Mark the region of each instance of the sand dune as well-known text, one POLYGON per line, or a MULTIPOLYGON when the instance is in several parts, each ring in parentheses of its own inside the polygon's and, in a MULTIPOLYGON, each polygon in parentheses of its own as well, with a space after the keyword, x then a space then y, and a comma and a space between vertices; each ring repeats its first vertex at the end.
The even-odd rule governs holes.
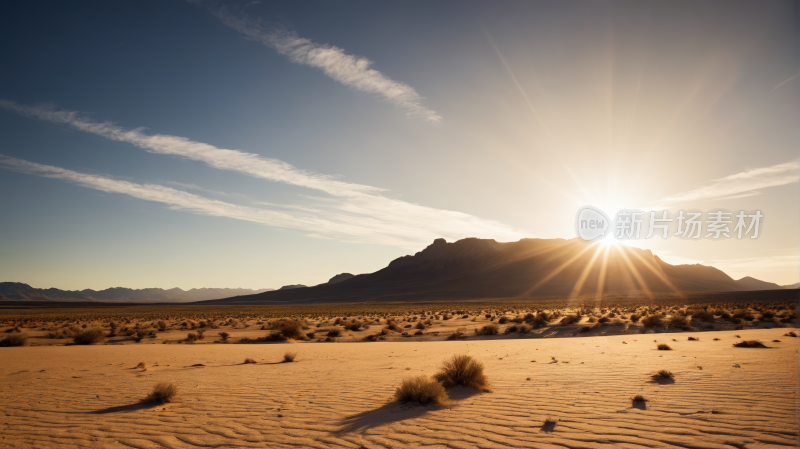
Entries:
POLYGON ((0 395, 4 416, 0 447, 97 447, 172 448, 199 447, 424 447, 428 448, 495 447, 668 447, 723 448, 795 447, 798 442, 798 338, 782 337, 788 329, 701 332, 699 341, 687 341, 687 334, 646 334, 580 338, 442 342, 228 345, 184 345, 31 347, 1 349, 0 395), (395 388, 406 375, 433 374, 445 358, 456 353, 469 353, 484 362, 495 392, 481 393, 461 388, 452 389, 450 406, 426 406, 388 402, 395 388), (176 382, 180 389, 181 402, 151 407, 137 403, 157 382, 176 382), (771 349, 734 349, 735 335, 763 340, 771 349), (657 383, 650 376, 661 368, 675 373, 675 383, 657 383), (278 363, 287 349, 299 351, 296 363, 278 363), (654 339, 671 344, 673 351, 656 351, 654 339), (631 398, 641 392, 649 402, 634 405, 631 398), (542 426, 548 416, 558 420, 554 426, 542 426), (146 370, 133 368, 142 360, 149 366, 146 370), (255 358, 258 364, 242 364, 246 357, 255 358))

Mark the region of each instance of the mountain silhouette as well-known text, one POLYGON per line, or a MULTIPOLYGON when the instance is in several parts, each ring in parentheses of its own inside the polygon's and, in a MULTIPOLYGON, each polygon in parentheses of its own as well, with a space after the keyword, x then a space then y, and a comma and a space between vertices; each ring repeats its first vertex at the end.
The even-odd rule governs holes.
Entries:
POLYGON ((440 300, 453 299, 496 299, 505 298, 584 297, 592 295, 719 292, 783 289, 781 286, 748 277, 736 281, 717 268, 701 265, 670 265, 648 250, 619 245, 588 244, 576 239, 524 239, 516 242, 500 243, 493 240, 468 238, 451 243, 439 238, 425 249, 413 255, 396 258, 385 268, 373 273, 354 276, 336 283, 328 283, 300 289, 277 291, 204 302, 226 304, 299 303, 440 300))

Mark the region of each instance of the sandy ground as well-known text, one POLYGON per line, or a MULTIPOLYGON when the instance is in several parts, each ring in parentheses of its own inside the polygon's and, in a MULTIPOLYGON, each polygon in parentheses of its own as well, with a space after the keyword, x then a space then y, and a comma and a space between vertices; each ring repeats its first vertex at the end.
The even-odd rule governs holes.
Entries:
POLYGON ((405 342, 226 345, 121 345, 0 348, 0 448, 48 447, 148 448, 221 447, 398 447, 454 448, 471 447, 667 447, 722 448, 798 447, 798 353, 800 338, 784 337, 785 329, 704 332, 695 334, 701 341, 687 341, 687 333, 637 334, 575 338, 405 342), (450 406, 426 406, 388 402, 403 376, 435 373, 445 357, 465 352, 481 360, 493 385, 493 393, 479 393, 459 387, 450 390, 450 406), (180 389, 180 402, 155 406, 138 403, 158 381, 176 382, 180 389), (771 349, 733 348, 737 334, 746 339, 760 339, 771 349), (650 376, 661 368, 675 373, 675 383, 655 383, 650 376), (278 363, 287 349, 299 352, 296 363, 278 363), (639 392, 649 400, 645 405, 631 403, 631 398, 639 392), (674 351, 656 351, 654 340, 671 345, 674 351), (558 420, 554 427, 542 426, 547 417, 558 420), (256 359, 258 364, 241 364, 247 356, 256 359), (133 368, 140 362, 148 363, 147 370, 133 368))

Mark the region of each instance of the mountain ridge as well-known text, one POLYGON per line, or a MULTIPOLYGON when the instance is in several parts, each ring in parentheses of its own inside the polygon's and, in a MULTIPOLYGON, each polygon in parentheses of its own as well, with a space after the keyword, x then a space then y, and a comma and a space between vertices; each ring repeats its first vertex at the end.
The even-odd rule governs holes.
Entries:
POLYGON ((416 254, 395 258, 384 268, 373 273, 359 275, 333 284, 327 283, 301 289, 270 292, 204 302, 226 304, 349 302, 394 301, 567 297, 580 297, 601 294, 680 294, 702 292, 724 292, 784 289, 778 285, 748 277, 735 280, 717 268, 701 265, 670 265, 648 250, 620 245, 589 244, 575 239, 523 239, 519 241, 502 243, 487 239, 468 238, 449 243, 440 238, 416 254))

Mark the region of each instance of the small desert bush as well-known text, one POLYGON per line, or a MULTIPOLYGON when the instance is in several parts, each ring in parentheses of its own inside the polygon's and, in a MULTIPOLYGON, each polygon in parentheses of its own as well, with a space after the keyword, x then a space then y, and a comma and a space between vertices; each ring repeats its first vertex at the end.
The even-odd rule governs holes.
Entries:
POLYGON ((702 310, 694 311, 691 315, 693 319, 695 319, 703 321, 709 321, 707 322, 713 321, 714 317, 713 313, 700 309, 702 310))
POLYGON ((699 338, 694 337, 690 336, 689 338, 688 336, 688 341, 699 341, 699 338))
POLYGON ((395 391, 394 396, 394 400, 400 402, 417 402, 424 404, 431 402, 439 404, 445 404, 448 400, 447 394, 442 384, 438 381, 421 374, 420 376, 407 378, 403 380, 401 384, 395 391))
POLYGON ((327 336, 327 337, 331 337, 333 338, 341 336, 341 331, 338 329, 332 329, 328 331, 327 336))
POLYGON ((689 323, 687 317, 682 315, 673 315, 672 317, 671 315, 669 322, 670 326, 674 327, 683 328, 687 328, 689 323))
POLYGON ((647 400, 643 395, 639 394, 636 394, 632 399, 633 402, 646 402, 647 400))
POLYGON ((561 319, 561 324, 566 325, 572 324, 576 323, 580 321, 581 317, 580 315, 569 315, 561 319))
POLYGON ((220 336, 221 341, 226 343, 228 342, 230 338, 230 334, 227 332, 221 332, 217 334, 220 336))
POLYGON ((103 330, 99 328, 92 328, 90 329, 86 329, 79 332, 74 335, 73 340, 75 344, 86 345, 96 344, 101 343, 105 341, 105 334, 103 330))
POLYGON ((674 379, 674 374, 667 370, 663 369, 657 372, 654 377, 665 380, 668 379, 674 379))
POLYGON ((452 340, 466 338, 466 328, 457 328, 455 332, 446 338, 449 340, 452 340))
POLYGON ((157 383, 152 391, 146 397, 141 400, 141 402, 157 402, 166 403, 173 402, 177 397, 178 388, 176 384, 165 382, 157 383))
POLYGON ((12 334, 0 339, 0 347, 4 347, 25 346, 27 343, 27 338, 26 334, 20 333, 12 334))
POLYGON ((797 334, 793 331, 791 331, 783 335, 786 336, 793 337, 797 337, 797 334))
POLYGON ((283 358, 282 363, 287 363, 294 362, 296 357, 297 357, 297 353, 295 351, 295 353, 287 351, 284 355, 283 358))
POLYGON ((479 329, 476 329, 475 332, 476 335, 497 335, 499 332, 499 326, 495 324, 488 324, 490 325, 486 325, 479 329))
POLYGON ((658 327, 663 325, 663 318, 661 315, 655 314, 642 319, 641 320, 642 324, 647 327, 658 327))
POLYGON ((758 340, 745 340, 734 344, 732 345, 736 347, 753 348, 766 348, 766 347, 763 343, 758 340))
POLYGON ((487 392, 491 391, 488 379, 484 372, 484 365, 469 355, 455 355, 450 359, 445 361, 441 369, 434 377, 437 381, 441 382, 444 387, 450 387, 460 385, 487 392))
POLYGON ((256 364, 257 362, 257 361, 251 358, 246 358, 244 362, 244 364, 256 364))
POLYGON ((672 349, 669 345, 665 344, 659 344, 658 346, 657 344, 657 349, 660 350, 672 350, 672 349))
POLYGON ((140 369, 146 369, 146 367, 147 367, 145 362, 139 362, 135 368, 140 369))
POLYGON ((304 340, 306 337, 302 323, 296 320, 281 320, 275 327, 275 331, 272 335, 273 338, 279 338, 283 340, 304 340))
POLYGON ((506 328, 505 332, 506 334, 511 333, 515 333, 526 334, 530 332, 531 331, 531 327, 524 324, 516 324, 510 326, 506 328))

